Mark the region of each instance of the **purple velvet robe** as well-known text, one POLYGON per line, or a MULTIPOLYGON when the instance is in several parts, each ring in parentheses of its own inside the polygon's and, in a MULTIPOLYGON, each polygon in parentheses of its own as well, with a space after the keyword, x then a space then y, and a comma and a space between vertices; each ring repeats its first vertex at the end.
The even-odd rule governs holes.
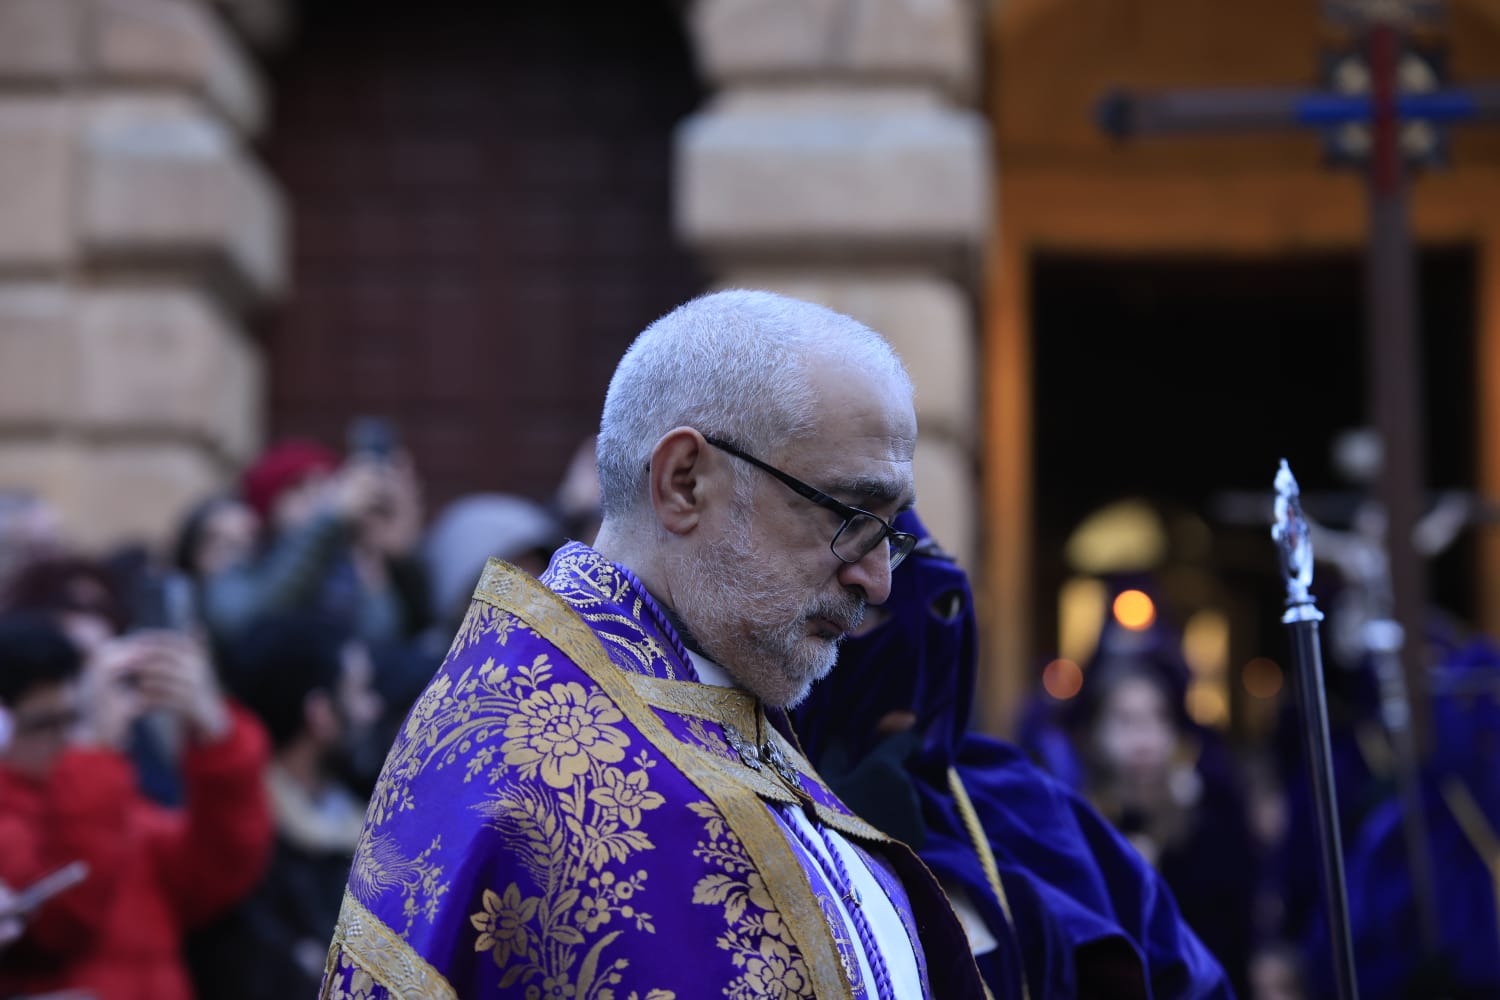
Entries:
POLYGON ((859 846, 890 893, 922 958, 932 998, 984 995, 962 931, 932 877, 914 855, 844 808, 748 693, 700 684, 665 618, 626 573, 583 545, 560 550, 540 584, 514 567, 491 561, 446 660, 411 712, 386 762, 368 814, 330 951, 322 995, 331 998, 569 998, 595 1000, 865 996, 852 943, 859 940, 831 903, 839 892, 778 825, 772 809, 799 808, 859 846))

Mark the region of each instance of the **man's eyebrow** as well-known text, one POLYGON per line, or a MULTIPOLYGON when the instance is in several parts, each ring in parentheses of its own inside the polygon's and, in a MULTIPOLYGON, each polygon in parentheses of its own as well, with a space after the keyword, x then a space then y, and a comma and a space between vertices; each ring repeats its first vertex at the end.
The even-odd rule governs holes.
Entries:
POLYGON ((837 481, 829 491, 832 495, 850 499, 855 506, 902 503, 902 510, 910 508, 915 502, 911 496, 909 484, 903 481, 878 477, 854 476, 837 481))

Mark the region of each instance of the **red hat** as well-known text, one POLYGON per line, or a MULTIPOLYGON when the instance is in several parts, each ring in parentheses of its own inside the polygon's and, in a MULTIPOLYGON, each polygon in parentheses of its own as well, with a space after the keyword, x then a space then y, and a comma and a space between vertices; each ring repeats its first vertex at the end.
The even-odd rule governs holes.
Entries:
POLYGON ((338 457, 330 450, 312 441, 292 440, 283 442, 266 451, 245 472, 242 478, 242 492, 247 503, 263 518, 267 518, 278 496, 286 490, 295 487, 312 474, 332 471, 338 467, 338 457))

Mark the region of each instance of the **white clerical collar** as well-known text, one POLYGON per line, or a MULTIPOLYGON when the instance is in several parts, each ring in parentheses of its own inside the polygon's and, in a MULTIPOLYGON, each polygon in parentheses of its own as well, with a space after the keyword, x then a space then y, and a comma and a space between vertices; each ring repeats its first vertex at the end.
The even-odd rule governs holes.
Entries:
POLYGON ((713 661, 689 649, 687 651, 699 679, 706 684, 717 686, 734 688, 739 686, 722 667, 713 661))

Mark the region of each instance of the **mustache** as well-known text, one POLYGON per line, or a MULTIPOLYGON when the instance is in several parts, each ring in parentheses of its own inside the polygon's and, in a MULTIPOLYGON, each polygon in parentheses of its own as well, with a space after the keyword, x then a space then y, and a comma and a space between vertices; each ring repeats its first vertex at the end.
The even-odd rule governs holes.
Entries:
POLYGON ((854 595, 847 593, 839 597, 824 595, 815 599, 807 609, 805 617, 809 619, 816 618, 826 619, 839 627, 841 631, 847 633, 857 628, 864 620, 867 606, 864 600, 854 595))

